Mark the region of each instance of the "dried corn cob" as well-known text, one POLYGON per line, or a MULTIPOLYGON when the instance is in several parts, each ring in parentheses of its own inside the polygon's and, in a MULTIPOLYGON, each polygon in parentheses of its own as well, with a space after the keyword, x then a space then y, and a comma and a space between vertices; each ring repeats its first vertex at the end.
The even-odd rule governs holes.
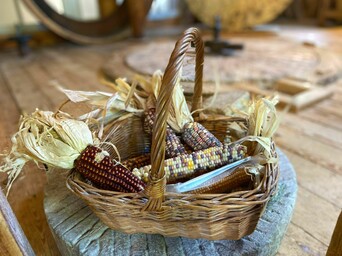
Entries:
POLYGON ((82 152, 80 156, 75 162, 75 170, 82 174, 86 178, 88 179, 97 186, 101 188, 122 192, 138 192, 144 189, 145 185, 141 180, 136 177, 125 167, 120 164, 113 162, 110 158, 107 152, 100 149, 100 148, 93 146, 87 146, 87 148, 82 152))
MULTIPOLYGON (((167 182, 170 183, 175 182, 176 180, 188 178, 193 176, 199 173, 212 170, 222 166, 236 161, 241 159, 245 157, 247 149, 244 145, 235 144, 233 145, 225 145, 221 147, 213 147, 188 154, 179 155, 179 156, 165 160, 165 170, 167 182)), ((150 165, 134 169, 133 174, 147 183, 147 178, 149 174, 151 167, 150 165)))
POLYGON ((151 163, 151 158, 150 154, 144 154, 133 158, 131 158, 121 162, 121 164, 127 168, 129 170, 133 170, 134 168, 138 168, 142 167, 151 163))
POLYGON ((155 116, 155 110, 156 109, 152 108, 145 111, 144 116, 144 131, 148 134, 152 134, 153 127, 155 116))
MULTIPOLYGON (((176 157, 177 156, 186 153, 185 149, 180 140, 174 132, 169 126, 167 126, 166 133, 166 140, 165 157, 168 158, 176 157)), ((144 127, 145 132, 149 134, 152 134, 153 125, 155 116, 155 109, 152 108, 145 112, 144 127)))
POLYGON ((232 191, 236 191, 240 188, 244 188, 247 189, 250 184, 252 180, 250 175, 247 174, 244 168, 240 168, 236 170, 235 169, 233 173, 223 178, 222 179, 202 187, 187 192, 187 193, 194 194, 216 193, 227 193, 232 191))
POLYGON ((211 147, 218 147, 222 146, 221 142, 211 133, 204 127, 199 123, 195 122, 191 122, 193 123, 188 123, 184 125, 184 131, 182 134, 182 138, 187 145, 191 147, 194 151, 196 151, 204 149, 211 147))

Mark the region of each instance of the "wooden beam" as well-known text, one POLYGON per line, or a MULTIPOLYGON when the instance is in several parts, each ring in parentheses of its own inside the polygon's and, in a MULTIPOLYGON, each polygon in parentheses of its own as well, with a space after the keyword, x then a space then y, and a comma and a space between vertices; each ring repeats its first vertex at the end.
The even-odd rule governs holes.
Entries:
POLYGON ((101 19, 109 16, 114 12, 117 7, 116 1, 112 0, 98 0, 99 10, 101 19))
POLYGON ((31 246, 28 241, 19 224, 14 214, 3 193, 0 188, 0 255, 18 256, 20 255, 31 256, 35 255, 31 246))
POLYGON ((337 221, 331 241, 329 245, 328 250, 326 255, 328 256, 332 256, 339 255, 342 251, 342 210, 337 221))

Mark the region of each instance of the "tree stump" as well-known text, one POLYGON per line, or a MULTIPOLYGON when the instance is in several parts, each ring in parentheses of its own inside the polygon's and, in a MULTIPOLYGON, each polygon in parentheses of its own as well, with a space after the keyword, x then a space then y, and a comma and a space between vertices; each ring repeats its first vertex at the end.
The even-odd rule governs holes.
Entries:
POLYGON ((44 206, 47 219, 60 251, 62 255, 154 255, 158 256, 165 255, 250 255, 274 255, 277 251, 291 218, 294 208, 297 190, 297 185, 295 172, 291 164, 285 155, 279 151, 280 163, 280 178, 277 192, 269 202, 266 209, 259 222, 255 231, 250 235, 238 240, 228 240, 210 241, 202 239, 191 239, 180 237, 165 237, 160 235, 140 234, 129 235, 124 233, 112 230, 105 226, 84 202, 69 191, 65 184, 67 172, 59 170, 52 170, 48 172, 48 183, 45 194, 44 206))

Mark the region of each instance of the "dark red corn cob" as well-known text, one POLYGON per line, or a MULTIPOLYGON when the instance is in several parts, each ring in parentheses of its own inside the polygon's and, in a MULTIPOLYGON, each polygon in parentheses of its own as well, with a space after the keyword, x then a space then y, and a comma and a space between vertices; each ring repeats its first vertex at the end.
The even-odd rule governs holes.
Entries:
MULTIPOLYGON (((166 141, 165 154, 166 158, 172 158, 182 154, 186 154, 186 151, 180 140, 172 129, 168 126, 167 125, 166 134, 166 141)), ((153 125, 155 116, 155 109, 150 109, 145 112, 144 126, 144 129, 147 134, 152 134, 153 125)))
POLYGON ((138 192, 144 189, 145 183, 133 175, 132 172, 122 165, 118 163, 113 162, 110 158, 107 152, 97 147, 93 146, 88 146, 81 154, 79 158, 75 162, 75 170, 77 171, 90 181, 96 186, 100 188, 121 192, 138 192))

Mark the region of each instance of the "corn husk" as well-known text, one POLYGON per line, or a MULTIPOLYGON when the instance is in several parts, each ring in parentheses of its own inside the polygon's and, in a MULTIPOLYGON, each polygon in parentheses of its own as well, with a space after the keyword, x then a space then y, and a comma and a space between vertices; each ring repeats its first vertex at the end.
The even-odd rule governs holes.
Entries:
POLYGON ((260 184, 260 178, 265 170, 264 165, 276 163, 279 160, 273 155, 272 144, 272 138, 279 124, 279 119, 276 112, 275 106, 277 103, 277 98, 267 99, 269 98, 263 98, 265 99, 253 100, 249 104, 241 114, 248 120, 248 127, 242 126, 235 122, 231 122, 227 128, 230 130, 234 130, 242 136, 236 141, 229 143, 230 145, 239 144, 247 144, 247 148, 251 151, 247 154, 252 156, 220 168, 214 171, 207 173, 185 182, 167 186, 167 190, 171 192, 187 192, 191 191, 191 193, 213 193, 212 189, 222 191, 224 187, 229 180, 229 175, 234 173, 236 168, 241 168, 243 163, 253 159, 253 163, 250 167, 246 169, 246 175, 250 175, 254 177, 255 187, 260 184))
MULTIPOLYGON (((137 87, 131 87, 131 90, 135 90, 134 94, 130 91, 128 94, 127 99, 132 100, 135 102, 139 102, 141 107, 145 110, 149 108, 155 108, 157 99, 161 88, 163 75, 161 71, 157 70, 150 79, 140 75, 135 75, 133 79, 134 80, 133 84, 139 84, 141 90, 137 90, 137 87)), ((170 112, 167 123, 177 132, 181 132, 185 124, 189 122, 193 122, 193 119, 187 105, 186 100, 184 96, 183 90, 180 83, 180 78, 178 78, 173 91, 170 112)), ((127 83, 126 86, 110 86, 119 92, 126 93, 127 83)), ((118 82, 122 83, 122 80, 116 80, 116 85, 118 82)))
MULTIPOLYGON (((93 110, 79 117, 82 120, 95 120, 104 126, 125 116, 129 113, 133 113, 137 115, 141 115, 147 109, 156 107, 156 103, 161 87, 163 75, 161 71, 157 70, 150 79, 140 75, 135 75, 133 79, 132 85, 128 84, 126 79, 120 78, 116 79, 114 83, 108 81, 103 78, 99 80, 115 91, 113 93, 101 92, 74 91, 65 89, 58 85, 57 88, 63 92, 67 96, 69 100, 75 103, 85 103, 91 105, 93 110)), ((173 92, 168 124, 177 132, 181 132, 185 124, 189 122, 194 122, 187 105, 180 82, 180 79, 178 79, 173 92)), ((100 137, 102 128, 100 128, 100 137)))
MULTIPOLYGON (((193 122, 192 116, 187 104, 180 82, 180 77, 179 75, 174 87, 171 104, 170 111, 167 123, 171 126, 172 129, 179 133, 183 130, 183 128, 186 123, 193 122)), ((152 78, 152 82, 151 86, 153 87, 154 103, 158 97, 161 87, 162 81, 162 73, 157 70, 152 78)), ((139 75, 137 78, 139 79, 139 75)))
POLYGON ((275 106, 278 102, 278 97, 274 97, 272 98, 262 98, 258 100, 252 102, 247 113, 249 116, 248 120, 249 120, 248 134, 253 137, 253 141, 257 142, 257 146, 255 147, 254 154, 263 153, 270 158, 271 146, 271 139, 279 126, 280 120, 277 114, 275 106))
MULTIPOLYGON (((118 93, 112 93, 97 91, 93 92, 87 91, 77 91, 65 89, 60 87, 59 89, 69 98, 69 100, 75 103, 86 103, 93 106, 94 110, 88 113, 93 117, 98 115, 101 119, 106 117, 109 119, 111 115, 117 115, 122 116, 118 113, 128 112, 135 113, 141 116, 142 109, 134 104, 128 104, 127 99, 124 94, 118 93)), ((86 114, 81 117, 86 118, 86 114)))
MULTIPOLYGON (((272 98, 251 99, 248 104, 244 103, 243 108, 234 109, 235 113, 247 120, 247 126, 242 122, 231 122, 227 127, 231 135, 235 135, 233 139, 239 139, 234 142, 247 143, 247 147, 253 151, 248 153, 251 155, 263 154, 271 163, 275 161, 272 157, 271 153, 272 151, 272 138, 274 134, 279 126, 280 120, 275 107, 278 102, 278 97, 274 97, 272 98)), ((204 114, 201 113, 201 118, 206 119, 204 114)), ((215 119, 219 120, 220 116, 219 114, 215 119)))
POLYGON ((37 164, 42 163, 52 167, 56 167, 65 169, 69 169, 73 168, 74 162, 85 148, 89 145, 94 143, 92 135, 88 127, 84 122, 72 119, 69 115, 61 112, 56 114, 52 112, 37 110, 30 115, 26 115, 22 117, 20 122, 19 131, 12 136, 12 148, 9 154, 4 157, 4 162, 0 167, 0 171, 8 174, 9 180, 7 188, 9 190, 13 182, 18 176, 25 164, 29 161, 33 161, 37 164))
POLYGON ((92 91, 68 90, 57 84, 56 87, 67 96, 70 101, 76 103, 84 103, 90 105, 93 110, 78 117, 78 119, 87 122, 90 127, 98 130, 98 135, 101 139, 104 128, 104 126, 114 121, 126 116, 129 112, 139 116, 143 114, 147 99, 147 94, 135 92, 137 83, 132 84, 132 88, 124 79, 119 78, 113 83, 106 81, 106 85, 110 86, 115 91, 113 93, 98 91, 92 91))
POLYGON ((270 98, 263 98, 256 101, 253 101, 249 108, 249 134, 255 136, 272 137, 279 125, 279 118, 278 118, 275 106, 278 102, 278 97, 270 98))

